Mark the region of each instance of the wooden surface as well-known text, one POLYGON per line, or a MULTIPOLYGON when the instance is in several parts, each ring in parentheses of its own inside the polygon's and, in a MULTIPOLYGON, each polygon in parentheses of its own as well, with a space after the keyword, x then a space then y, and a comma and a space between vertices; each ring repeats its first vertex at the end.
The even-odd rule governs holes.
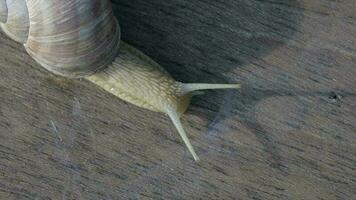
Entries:
POLYGON ((124 40, 136 46, 161 64, 178 80, 188 82, 241 82, 244 88, 239 91, 214 91, 195 98, 188 112, 183 118, 183 123, 202 161, 198 163, 194 162, 170 121, 166 116, 141 109, 120 100, 84 80, 70 80, 52 75, 40 67, 25 52, 23 47, 0 34, 0 199, 241 199, 356 199, 356 5, 354 0, 333 1, 321 0, 238 0, 210 1, 114 0, 116 14, 120 21, 124 40))

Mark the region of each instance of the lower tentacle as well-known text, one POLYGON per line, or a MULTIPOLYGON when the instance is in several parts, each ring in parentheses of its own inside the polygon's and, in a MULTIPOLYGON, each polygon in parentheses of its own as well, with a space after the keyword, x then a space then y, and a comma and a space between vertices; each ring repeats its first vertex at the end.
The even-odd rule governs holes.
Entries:
POLYGON ((189 138, 188 138, 186 133, 182 125, 179 117, 176 111, 171 109, 167 109, 167 113, 168 115, 171 119, 178 132, 188 149, 192 156, 193 156, 194 160, 198 162, 200 160, 195 151, 191 143, 190 142, 189 138))

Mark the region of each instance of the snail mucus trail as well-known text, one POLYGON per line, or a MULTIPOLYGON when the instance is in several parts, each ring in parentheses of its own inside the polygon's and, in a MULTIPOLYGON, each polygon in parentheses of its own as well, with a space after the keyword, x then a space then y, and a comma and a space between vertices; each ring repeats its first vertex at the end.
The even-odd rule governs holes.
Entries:
POLYGON ((113 14, 110 1, 106 0, 0 0, 0 20, 2 30, 11 38, 18 42, 23 43, 26 50, 33 59, 52 73, 70 78, 84 78, 116 96, 135 105, 152 111, 164 113, 169 116, 181 137, 195 160, 199 160, 184 130, 180 120, 181 115, 185 112, 195 91, 199 90, 216 89, 240 88, 240 84, 217 84, 195 83, 184 83, 176 81, 158 64, 140 51, 120 40, 120 30, 118 22, 113 14))

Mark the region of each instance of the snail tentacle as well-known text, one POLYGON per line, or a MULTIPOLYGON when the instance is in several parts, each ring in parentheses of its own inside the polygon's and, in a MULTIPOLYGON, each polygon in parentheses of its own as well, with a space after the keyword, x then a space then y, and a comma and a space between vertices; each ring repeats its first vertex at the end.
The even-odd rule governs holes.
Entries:
POLYGON ((240 89, 242 85, 238 84, 218 84, 200 83, 181 83, 181 87, 180 88, 182 93, 184 94, 196 91, 203 90, 220 89, 240 89))
POLYGON ((191 154, 196 162, 200 161, 200 160, 195 151, 183 127, 179 116, 175 110, 170 108, 168 108, 166 112, 167 114, 171 119, 178 132, 188 149, 191 154))

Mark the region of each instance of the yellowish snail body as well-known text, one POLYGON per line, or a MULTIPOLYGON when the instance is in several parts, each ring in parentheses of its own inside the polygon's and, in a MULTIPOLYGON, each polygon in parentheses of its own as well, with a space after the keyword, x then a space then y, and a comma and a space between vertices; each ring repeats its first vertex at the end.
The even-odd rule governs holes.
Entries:
POLYGON ((119 24, 113 14, 110 1, 106 0, 0 0, 0 22, 2 30, 10 37, 16 41, 24 44, 26 51, 43 67, 55 74, 71 78, 78 78, 83 77, 101 87, 105 90, 122 99, 133 104, 153 111, 165 113, 169 116, 195 160, 199 160, 180 122, 180 118, 189 105, 194 91, 209 89, 240 88, 240 84, 188 84, 175 81, 162 67, 137 49, 121 41, 119 24))

